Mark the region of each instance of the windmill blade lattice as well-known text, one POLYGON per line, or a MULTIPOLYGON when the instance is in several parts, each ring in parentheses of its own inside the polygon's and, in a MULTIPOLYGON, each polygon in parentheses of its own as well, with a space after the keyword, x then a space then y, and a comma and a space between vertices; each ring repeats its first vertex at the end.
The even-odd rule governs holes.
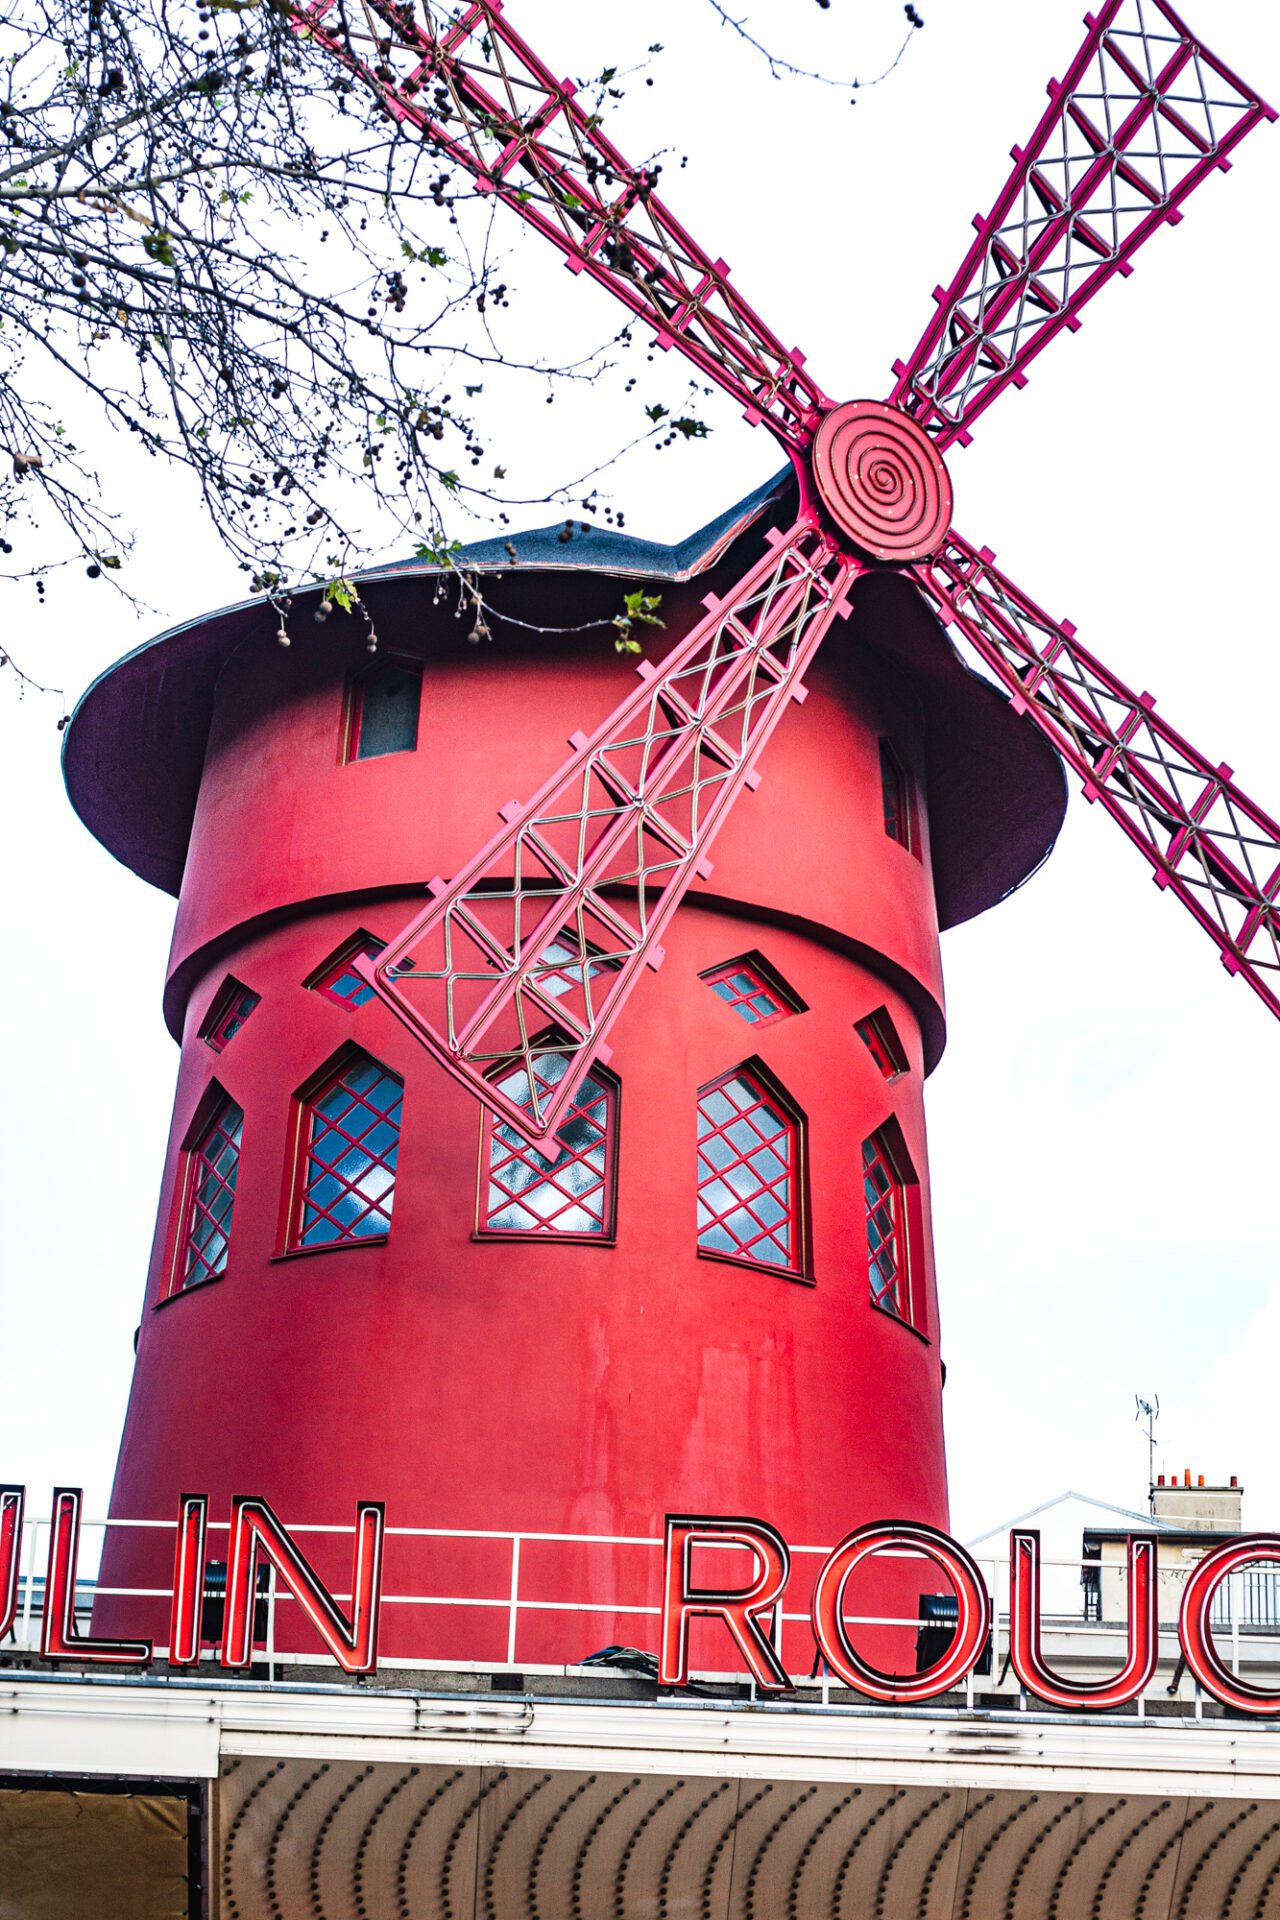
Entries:
POLYGON ((891 396, 945 448, 957 441, 966 445, 973 422, 1009 385, 1024 386, 1027 366, 1062 329, 1077 330, 1082 308, 1115 274, 1128 274, 1133 253, 1161 226, 1181 219, 1180 204, 1213 170, 1227 167, 1231 150, 1260 122, 1276 115, 1192 34, 1164 0, 1106 0, 1063 80, 1049 83, 1050 104, 1026 147, 1012 149, 1015 166, 989 215, 976 217, 977 237, 948 288, 935 292, 939 310, 907 363, 895 362, 896 385, 891 396))
POLYGON ((1242 974, 1274 1013, 1280 1013, 1280 826, 1240 792, 1227 765, 1213 765, 1158 716, 1150 693, 1135 694, 1077 641, 1071 623, 1054 621, 996 568, 989 550, 976 550, 952 532, 940 551, 913 571, 945 623, 958 626, 1012 696, 1015 710, 1028 713, 1082 780, 1086 799, 1101 803, 1150 862, 1159 885, 1171 889, 1218 945, 1229 972, 1242 974))
POLYGON ((520 1133, 542 1141, 565 1114, 645 963, 657 965, 659 933, 706 862, 706 850, 796 690, 805 667, 859 576, 873 562, 907 568, 944 618, 960 630, 1218 945, 1226 962, 1280 1015, 1280 829, 1235 787, 1229 768, 1212 766, 994 567, 990 555, 950 533, 951 485, 941 455, 1005 389, 1025 384, 1027 366, 1163 224, 1257 124, 1276 115, 1192 35, 1164 0, 1105 0, 1061 82, 1050 83, 1050 104, 952 282, 888 400, 832 403, 654 193, 657 170, 633 167, 506 21, 500 0, 471 0, 453 19, 427 1, 420 24, 411 4, 360 0, 356 28, 342 0, 321 0, 293 17, 387 113, 508 206, 729 394, 786 446, 800 483, 800 516, 743 578, 590 739, 575 735, 570 758, 525 808, 505 807, 501 829, 364 972, 380 996, 457 1078, 520 1133), (513 1103, 496 1083, 521 1061, 534 1105, 513 1103), (553 1087, 534 1068, 549 1051, 569 1058, 553 1087))
POLYGON ((647 662, 638 669, 642 684, 591 739, 575 737, 571 759, 527 806, 502 809, 508 824, 453 881, 432 883, 433 901, 378 958, 359 967, 384 1000, 445 1065, 527 1138, 545 1138, 565 1115, 590 1061, 608 1058, 602 1043, 642 966, 660 964, 659 934, 696 876, 710 877, 707 849, 742 786, 758 784, 753 761, 790 703, 803 697, 802 675, 833 619, 848 613, 847 589, 861 570, 806 516, 787 533, 768 536, 768 551, 725 601, 707 601, 708 614, 657 670, 647 662), (524 1065, 530 1098, 516 1103, 485 1072, 524 1065), (533 1070, 540 1056, 569 1057, 569 1069, 552 1086, 533 1070))

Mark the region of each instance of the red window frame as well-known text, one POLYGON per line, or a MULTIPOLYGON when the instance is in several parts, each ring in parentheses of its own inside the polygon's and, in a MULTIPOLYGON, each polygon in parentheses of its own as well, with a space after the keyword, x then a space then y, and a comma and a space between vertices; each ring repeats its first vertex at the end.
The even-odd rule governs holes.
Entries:
POLYGON ((887 836, 913 854, 918 860, 921 856, 916 809, 915 784, 894 743, 885 736, 879 739, 880 780, 884 830, 887 836))
POLYGON ((424 662, 419 658, 398 654, 380 655, 372 664, 349 678, 344 708, 340 758, 345 765, 368 759, 391 757, 396 753, 417 751, 421 724, 421 692, 424 662), (375 678, 392 670, 406 674, 416 682, 417 700, 414 718, 414 737, 412 743, 373 754, 364 754, 361 750, 365 690, 375 678))
POLYGON ((697 1098, 697 1250, 700 1255, 795 1279, 807 1278, 807 1193, 804 1119, 794 1103, 760 1061, 752 1059, 735 1066, 700 1089, 697 1098))
POLYGON ((882 1006, 855 1024, 855 1030, 866 1046, 886 1082, 892 1082, 908 1071, 909 1067, 906 1053, 893 1021, 886 1007, 882 1006))
POLYGON ((242 1143, 244 1115, 241 1107, 218 1083, 213 1081, 202 1100, 184 1142, 175 1234, 163 1300, 221 1279, 226 1274, 242 1143))
POLYGON ((360 1047, 348 1046, 295 1095, 292 1151, 282 1214, 283 1253, 316 1253, 354 1245, 382 1244, 388 1238, 393 1210, 402 1124, 403 1079, 360 1047), (367 1162, 357 1177, 339 1167, 357 1151, 367 1162), (317 1232, 324 1222, 333 1232, 317 1232), (349 1211, 353 1196, 359 1212, 349 1211))
POLYGON ((319 993, 348 1012, 354 1012, 375 997, 372 989, 352 971, 351 962, 359 956, 373 957, 383 950, 386 943, 361 928, 350 937, 304 980, 304 987, 319 993), (349 977, 351 985, 345 987, 342 982, 349 977))
POLYGON ((891 1119, 862 1142, 861 1167, 869 1296, 872 1306, 924 1336, 923 1217, 919 1184, 897 1122, 891 1119))
POLYGON ((214 1051, 220 1053, 248 1019, 260 1002, 261 996, 229 974, 219 989, 199 1030, 199 1037, 214 1051))
POLYGON ((805 1005, 781 977, 758 952, 753 951, 701 973, 700 977, 730 1009, 749 1025, 757 1029, 772 1025, 805 1010, 805 1005), (762 1012, 756 1003, 762 998, 771 1003, 771 1010, 762 1012))
MULTIPOLYGON (((616 1235, 616 1181, 621 1083, 611 1071, 594 1064, 556 1135, 561 1150, 554 1161, 523 1138, 515 1129, 491 1114, 482 1115, 475 1238, 484 1240, 540 1237, 560 1243, 612 1245, 616 1235), (556 1224, 571 1209, 599 1214, 598 1228, 556 1224), (510 1206, 522 1207, 531 1217, 530 1225, 494 1225, 494 1218, 510 1206), (586 1170, 587 1178, 580 1192, 560 1184, 570 1166, 586 1170), (528 1202, 537 1194, 554 1210, 542 1216, 528 1202)), ((545 1090, 557 1084, 567 1064, 567 1055, 541 1050, 535 1056, 535 1071, 545 1090)), ((494 1076, 512 1098, 529 1105, 528 1081, 523 1067, 512 1067, 494 1076), (510 1085, 523 1080, 524 1093, 510 1085)))

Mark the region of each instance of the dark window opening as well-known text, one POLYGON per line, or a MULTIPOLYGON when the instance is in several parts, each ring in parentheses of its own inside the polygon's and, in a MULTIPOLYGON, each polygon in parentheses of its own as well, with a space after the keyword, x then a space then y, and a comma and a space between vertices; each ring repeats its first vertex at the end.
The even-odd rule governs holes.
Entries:
POLYGON ((697 1119, 697 1242, 699 1251, 798 1274, 803 1264, 800 1224, 801 1126, 778 1095, 766 1088, 762 1075, 741 1067, 721 1077, 699 1093, 697 1119))
POLYGON ((890 741, 882 737, 879 747, 884 830, 887 836, 919 857, 919 847, 914 812, 914 796, 911 778, 890 741))
POLYGON ((908 1070, 908 1063, 903 1046, 891 1017, 883 1006, 856 1024, 855 1030, 866 1046, 885 1080, 892 1081, 908 1070))
POLYGON ((220 1052, 245 1023, 260 1002, 260 996, 229 975, 219 990, 200 1029, 200 1038, 216 1052, 220 1052))
POLYGON ((348 760, 361 760, 414 750, 417 745, 422 673, 418 664, 388 660, 377 664, 354 682, 351 695, 348 760))

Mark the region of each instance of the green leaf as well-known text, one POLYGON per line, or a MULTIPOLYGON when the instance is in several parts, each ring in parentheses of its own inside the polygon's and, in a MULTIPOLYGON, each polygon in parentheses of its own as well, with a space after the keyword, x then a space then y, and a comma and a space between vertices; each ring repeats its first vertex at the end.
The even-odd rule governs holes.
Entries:
POLYGON ((172 237, 167 229, 161 228, 144 236, 142 243, 144 252, 152 259, 163 266, 171 268, 175 265, 175 256, 172 244, 172 237))
POLYGON ((661 604, 662 595, 648 595, 642 589, 624 595, 624 605, 628 619, 647 625, 662 627, 666 624, 658 615, 656 610, 661 604))
POLYGON ((324 599, 328 604, 335 606, 345 613, 351 613, 359 600, 358 590, 350 579, 343 576, 330 581, 325 588, 324 599))

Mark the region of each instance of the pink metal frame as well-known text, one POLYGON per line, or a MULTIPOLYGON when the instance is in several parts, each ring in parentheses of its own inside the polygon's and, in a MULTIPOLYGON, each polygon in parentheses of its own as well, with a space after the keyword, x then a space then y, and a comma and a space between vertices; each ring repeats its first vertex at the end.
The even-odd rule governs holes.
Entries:
MULTIPOLYGON (((791 698, 799 695, 803 669, 875 548, 855 554, 830 517, 855 527, 886 498, 908 516, 921 488, 949 502, 947 475, 920 458, 923 434, 939 449, 969 441, 971 424, 1063 329, 1076 330, 1082 309, 1160 227, 1180 220, 1182 203, 1272 111, 1193 35, 1165 0, 1104 0, 1004 185, 912 354, 897 363, 889 407, 861 404, 877 446, 868 469, 815 472, 814 450, 844 431, 828 398, 655 195, 657 169, 632 166, 507 22, 500 0, 472 0, 453 18, 427 0, 420 21, 411 5, 365 0, 348 14, 321 0, 294 18, 392 118, 419 130, 430 153, 470 174, 654 330, 777 435, 797 467, 800 515, 697 628, 590 739, 574 735, 570 759, 526 805, 502 808, 503 827, 450 883, 432 882, 432 903, 363 975, 395 1013, 488 1106, 532 1140, 553 1134, 644 966, 659 964, 661 930, 695 878, 708 872, 707 848, 791 698), (550 1020, 571 1063, 552 1095, 519 1110, 489 1077, 497 1060, 522 1060, 531 1080, 550 1020), (555 993, 545 955, 553 945, 573 955, 584 976, 555 993)), ((941 614, 967 635, 992 670, 1219 946, 1224 958, 1278 1014, 1280 829, 1179 736, 993 567, 990 556, 939 526, 910 572, 941 614)))
POLYGON ((661 932, 694 877, 709 877, 708 847, 738 791, 759 784, 752 762, 791 702, 803 698, 803 671, 833 619, 848 612, 846 590, 862 567, 839 553, 818 526, 804 519, 784 535, 776 534, 728 603, 709 601, 707 615, 657 670, 647 661, 638 669, 641 684, 593 737, 573 736, 571 757, 527 806, 502 809, 508 822, 450 884, 431 882, 434 900, 373 963, 356 964, 407 1026, 502 1117, 530 1138, 544 1138, 561 1124, 592 1058, 605 1059, 602 1043, 641 967, 661 965, 661 932), (476 1069, 508 1060, 524 1062, 535 1092, 531 1108, 515 1103, 476 1069), (570 1054, 571 1067, 553 1090, 543 1086, 535 1064, 545 1050, 570 1054), (549 958, 551 950, 571 953, 576 977, 565 992, 563 961, 549 958))
POLYGON ((1226 168, 1231 150, 1263 119, 1275 116, 1191 31, 1164 0, 1110 0, 1087 18, 1088 34, 1062 80, 1049 82, 1049 104, 1027 146, 1013 148, 1014 169, 989 214, 975 217, 976 238, 949 287, 935 292, 939 311, 907 363, 895 363, 897 383, 890 396, 946 447, 967 440, 971 424, 1007 385, 1025 386, 1027 365, 1062 328, 1078 330, 1082 308, 1115 273, 1128 274, 1133 253, 1163 224, 1180 220, 1180 203, 1216 168, 1226 168))

